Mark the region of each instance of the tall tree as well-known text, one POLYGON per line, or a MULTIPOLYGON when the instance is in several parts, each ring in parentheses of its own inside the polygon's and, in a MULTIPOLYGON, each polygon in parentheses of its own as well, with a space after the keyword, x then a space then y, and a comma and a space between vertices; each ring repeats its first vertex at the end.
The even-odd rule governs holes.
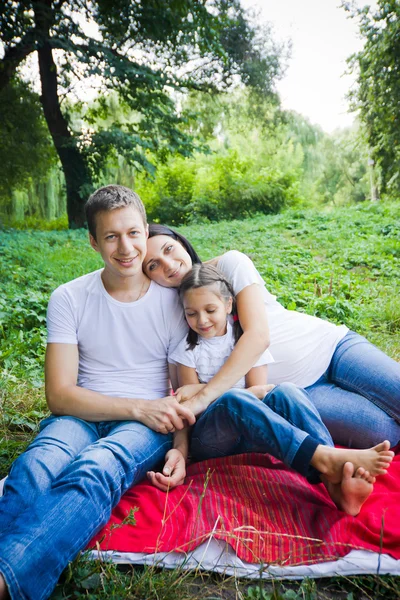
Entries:
MULTIPOLYGON (((272 93, 274 82, 281 72, 279 50, 261 29, 251 24, 238 0, 4 0, 0 4, 0 27, 3 55, 0 65, 0 90, 7 85, 29 55, 37 51, 43 112, 65 175, 70 227, 81 227, 84 221, 83 205, 99 172, 111 154, 123 154, 130 164, 151 170, 148 155, 166 157, 171 152, 191 153, 195 141, 181 127, 182 118, 177 111, 172 91, 226 89, 239 80, 265 94, 272 93), (66 90, 79 79, 89 86, 94 77, 105 98, 112 90, 129 114, 136 113, 136 118, 114 120, 110 126, 102 128, 78 128, 60 102, 60 90, 66 90)), ((107 120, 110 103, 104 100, 97 109, 103 121, 107 120)))
POLYGON ((370 7, 358 8, 351 2, 344 2, 343 6, 353 17, 358 19, 360 32, 364 42, 364 48, 349 59, 350 64, 357 75, 357 89, 353 95, 354 107, 360 111, 360 117, 365 126, 369 145, 374 159, 380 168, 382 192, 399 194, 400 190, 400 74, 400 5, 398 0, 377 0, 377 8, 374 12, 370 7))

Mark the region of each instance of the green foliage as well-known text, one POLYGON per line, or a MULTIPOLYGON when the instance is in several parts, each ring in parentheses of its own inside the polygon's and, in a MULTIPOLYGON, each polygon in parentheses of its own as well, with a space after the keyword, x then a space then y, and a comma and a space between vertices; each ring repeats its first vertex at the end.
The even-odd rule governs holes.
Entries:
POLYGON ((14 80, 4 89, 0 91, 0 211, 11 207, 10 199, 13 190, 23 190, 27 188, 33 179, 39 182, 48 174, 50 169, 55 163, 56 157, 42 112, 39 96, 28 89, 22 81, 14 80))
POLYGON ((351 16, 358 19, 360 33, 364 41, 364 48, 349 59, 350 65, 357 75, 357 89, 353 97, 354 105, 360 112, 360 116, 365 126, 368 142, 371 148, 373 157, 380 168, 382 191, 396 197, 400 190, 400 126, 398 116, 400 108, 400 73, 399 66, 400 44, 400 6, 398 0, 377 0, 377 9, 373 11, 372 7, 356 8, 349 2, 342 2, 345 9, 350 12, 351 16))
POLYGON ((37 50, 39 60, 44 114, 65 175, 69 221, 75 227, 83 225, 83 204, 108 162, 122 155, 130 166, 151 172, 154 168, 154 158, 163 161, 172 154, 190 155, 197 145, 185 126, 185 117, 179 113, 175 102, 179 93, 189 90, 226 90, 239 83, 252 87, 264 95, 274 95, 274 83, 281 74, 280 48, 272 43, 270 33, 251 21, 238 0, 187 0, 109 1, 72 0, 66 3, 53 0, 21 0, 0 3, 0 28, 4 52, 0 62, 0 89, 4 89, 28 56, 37 50), (67 101, 62 104, 57 89, 72 91, 79 84, 76 75, 88 85, 101 87, 102 95, 95 107, 81 106, 87 122, 77 119, 67 101), (117 115, 109 99, 110 95, 117 97, 121 109, 117 115), (57 67, 52 51, 57 50, 57 67), (98 27, 85 27, 90 22, 98 27))

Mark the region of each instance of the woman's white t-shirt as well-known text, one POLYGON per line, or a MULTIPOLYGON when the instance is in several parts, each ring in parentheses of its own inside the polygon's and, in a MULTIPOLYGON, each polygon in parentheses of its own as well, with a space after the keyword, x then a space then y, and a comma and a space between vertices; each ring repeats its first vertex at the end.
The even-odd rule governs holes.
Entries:
POLYGON ((316 382, 323 374, 327 370, 338 342, 346 335, 348 329, 345 325, 338 326, 319 318, 302 313, 285 309, 265 287, 265 283, 252 262, 245 254, 237 251, 229 251, 219 258, 217 266, 231 284, 236 297, 245 287, 255 284, 259 285, 262 293, 267 314, 270 333, 270 344, 269 349, 275 361, 269 365, 268 374, 268 383, 279 384, 285 382, 291 382, 301 387, 306 387, 316 382))
MULTIPOLYGON (((199 336, 198 343, 193 349, 188 349, 187 336, 184 337, 170 357, 175 362, 195 369, 197 373, 200 383, 207 383, 219 371, 230 355, 233 349, 235 344, 233 328, 231 318, 227 323, 227 331, 225 335, 207 339, 199 336)), ((273 357, 268 349, 262 355, 254 366, 257 367, 273 363, 273 357)), ((245 378, 243 377, 232 387, 245 388, 245 378)))

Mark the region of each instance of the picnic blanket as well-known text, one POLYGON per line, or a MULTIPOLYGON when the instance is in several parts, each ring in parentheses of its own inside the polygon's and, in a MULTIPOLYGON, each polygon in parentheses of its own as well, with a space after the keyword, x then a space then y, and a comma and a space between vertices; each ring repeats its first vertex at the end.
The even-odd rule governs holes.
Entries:
POLYGON ((357 517, 349 516, 336 508, 322 484, 313 485, 269 455, 245 454, 196 463, 189 467, 185 484, 165 494, 145 481, 127 492, 114 510, 109 522, 90 543, 90 547, 120 553, 164 553, 168 552, 189 553, 210 538, 231 546, 238 557, 248 563, 287 565, 306 565, 335 560, 357 549, 368 550, 400 559, 400 454, 396 455, 387 475, 378 477, 373 491, 357 517), (131 509, 136 509, 133 526, 131 509))

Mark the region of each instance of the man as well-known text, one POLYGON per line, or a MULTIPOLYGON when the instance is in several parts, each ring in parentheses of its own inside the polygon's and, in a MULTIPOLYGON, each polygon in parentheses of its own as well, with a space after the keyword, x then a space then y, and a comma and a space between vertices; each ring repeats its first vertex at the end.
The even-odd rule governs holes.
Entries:
POLYGON ((139 481, 162 460, 171 447, 173 432, 195 422, 193 412, 169 396, 169 378, 175 383, 175 373, 168 372, 167 357, 187 331, 176 292, 159 286, 149 280, 142 270, 148 232, 144 207, 137 195, 125 187, 112 185, 98 189, 87 202, 86 213, 92 247, 103 256, 104 268, 60 286, 51 297, 48 310, 48 342, 45 367, 46 397, 52 415, 41 424, 40 432, 28 449, 13 464, 0 503, 0 598, 41 600, 49 597, 62 571, 108 520, 112 509, 126 490, 139 481))

